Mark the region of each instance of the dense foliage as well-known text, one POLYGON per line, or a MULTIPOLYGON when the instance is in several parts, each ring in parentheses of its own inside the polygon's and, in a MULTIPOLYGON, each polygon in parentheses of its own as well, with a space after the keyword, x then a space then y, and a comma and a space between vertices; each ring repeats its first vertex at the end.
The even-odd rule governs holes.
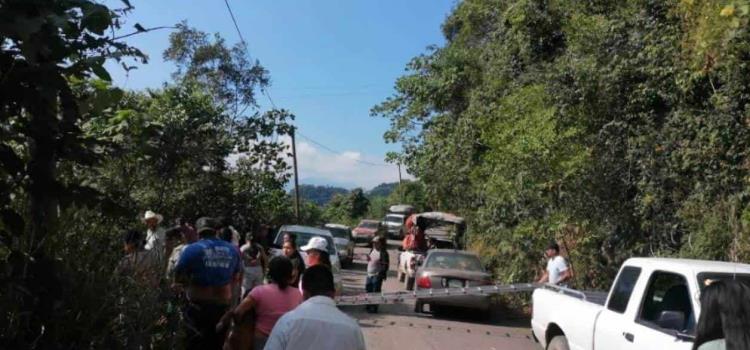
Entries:
POLYGON ((392 124, 384 139, 403 143, 403 151, 389 156, 403 164, 424 184, 428 203, 437 209, 455 211, 469 218, 470 239, 499 277, 507 281, 530 281, 541 267, 541 250, 548 239, 560 240, 574 265, 579 286, 604 287, 622 260, 628 257, 659 255, 746 261, 750 260, 750 66, 750 2, 743 0, 651 0, 611 1, 534 0, 466 0, 457 5, 442 27, 447 43, 411 60, 407 74, 396 81, 396 94, 372 109, 373 115, 389 119, 392 124))
POLYGON ((235 227, 246 233, 262 225, 277 225, 293 220, 292 206, 284 188, 289 176, 286 146, 277 140, 291 130, 292 115, 285 110, 258 111, 254 96, 269 83, 268 72, 250 58, 244 45, 229 46, 220 36, 210 36, 182 23, 177 26, 164 57, 178 66, 172 80, 159 89, 137 92, 123 91, 109 85, 110 76, 103 66, 106 59, 121 60, 125 69, 132 70, 132 58, 145 63, 145 55, 121 42, 121 38, 151 30, 135 23, 133 33, 116 36, 133 6, 123 0, 121 9, 111 9, 94 1, 0 0, 0 282, 0 343, 7 348, 174 348, 175 308, 169 308, 160 288, 144 288, 130 277, 112 274, 123 253, 120 232, 127 228, 146 229, 138 219, 147 208, 165 215, 167 227, 176 216, 191 219, 205 215, 231 217, 235 227))

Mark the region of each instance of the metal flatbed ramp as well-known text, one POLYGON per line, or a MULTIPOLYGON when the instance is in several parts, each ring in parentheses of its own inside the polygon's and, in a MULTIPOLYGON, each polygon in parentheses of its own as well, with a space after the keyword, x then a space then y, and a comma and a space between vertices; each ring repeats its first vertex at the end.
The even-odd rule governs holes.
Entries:
POLYGON ((343 295, 336 298, 336 304, 340 306, 378 304, 390 304, 401 303, 410 300, 452 297, 467 296, 471 295, 474 296, 530 292, 537 288, 541 287, 544 285, 531 283, 524 283, 520 284, 493 285, 470 287, 427 289, 415 291, 406 291, 375 293, 366 293, 355 295, 343 295))

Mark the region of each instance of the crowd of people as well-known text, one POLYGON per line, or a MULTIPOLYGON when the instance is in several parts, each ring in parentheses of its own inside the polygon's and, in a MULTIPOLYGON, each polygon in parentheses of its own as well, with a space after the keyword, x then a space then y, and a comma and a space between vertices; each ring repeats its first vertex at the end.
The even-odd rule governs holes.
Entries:
POLYGON ((281 255, 268 259, 264 245, 250 233, 242 237, 228 221, 207 217, 196 220, 194 225, 179 219, 173 227, 163 228, 163 216, 148 210, 142 218, 146 231, 130 230, 123 233, 124 256, 116 269, 117 274, 131 277, 142 287, 164 289, 181 307, 180 321, 185 349, 296 349, 305 348, 328 349, 365 349, 365 343, 358 323, 336 308, 334 300, 335 290, 330 257, 325 239, 313 236, 304 246, 298 248, 294 234, 285 234, 281 255), (303 260, 300 250, 307 254, 303 260))
MULTIPOLYGON (((161 226, 163 216, 147 210, 142 219, 146 231, 130 230, 123 233, 124 256, 116 269, 117 274, 130 276, 139 284, 148 288, 162 288, 181 299, 181 322, 184 335, 184 349, 365 349, 362 332, 357 323, 338 309, 334 301, 335 291, 331 262, 326 240, 321 237, 312 237, 304 246, 298 247, 297 237, 291 233, 284 233, 281 255, 268 259, 265 245, 250 233, 242 237, 227 221, 206 217, 198 219, 194 224, 179 219, 174 226, 165 229, 161 226), (299 252, 305 252, 305 260, 299 252)), ((750 286, 734 280, 709 281, 701 296, 701 313, 695 329, 694 350, 730 349, 750 349, 750 286)), ((375 237, 367 257, 367 275, 365 287, 367 292, 380 292, 388 271, 389 261, 384 237, 375 237)), ((566 286, 573 278, 572 270, 554 241, 546 247, 547 267, 538 282, 566 286)), ((417 221, 409 230, 403 244, 405 249, 415 250, 426 249, 425 226, 417 221)), ((366 310, 372 313, 379 311, 377 305, 367 305, 366 310)))

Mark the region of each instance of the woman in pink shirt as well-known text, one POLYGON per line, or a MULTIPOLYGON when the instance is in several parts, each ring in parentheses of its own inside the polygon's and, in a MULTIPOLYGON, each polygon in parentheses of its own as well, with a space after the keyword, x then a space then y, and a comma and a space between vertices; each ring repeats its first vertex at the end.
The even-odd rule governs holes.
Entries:
POLYGON ((276 256, 269 263, 268 277, 271 283, 256 287, 247 295, 234 312, 239 320, 251 310, 255 310, 255 320, 254 349, 263 349, 267 339, 278 319, 287 312, 293 309, 302 302, 302 296, 298 289, 290 286, 293 266, 290 260, 283 256, 276 256))

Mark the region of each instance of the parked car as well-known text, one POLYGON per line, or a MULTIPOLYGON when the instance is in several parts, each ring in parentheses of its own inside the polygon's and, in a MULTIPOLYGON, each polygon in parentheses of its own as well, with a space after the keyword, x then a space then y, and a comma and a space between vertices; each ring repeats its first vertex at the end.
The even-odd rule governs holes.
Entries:
POLYGON ((693 345, 695 326, 700 314, 700 294, 710 280, 739 279, 750 282, 750 265, 735 263, 679 259, 653 258, 631 258, 623 264, 609 293, 593 293, 552 286, 536 289, 533 294, 533 315, 531 323, 534 336, 544 349, 553 350, 579 349, 584 350, 607 349, 628 349, 689 350, 693 345))
POLYGON ((405 234, 405 222, 408 216, 410 216, 414 211, 414 207, 410 205, 394 205, 389 207, 388 214, 383 219, 383 224, 386 229, 387 233, 390 238, 403 239, 405 234))
MULTIPOLYGON (((478 256, 472 252, 448 249, 434 249, 429 252, 416 273, 416 290, 427 290, 437 288, 451 288, 474 287, 493 284, 491 276, 483 267, 478 256)), ((431 311, 435 313, 445 306, 468 308, 479 310, 485 316, 489 314, 490 308, 490 300, 488 295, 467 295, 454 297, 438 298, 423 300, 417 299, 415 306, 415 312, 423 312, 423 305, 428 304, 431 311)))
MULTIPOLYGON (((425 220, 426 226, 425 235, 428 241, 428 249, 435 248, 463 249, 464 244, 464 234, 466 227, 464 218, 449 213, 437 212, 426 212, 412 215, 408 218, 415 226, 418 219, 425 220)), ((424 259, 426 252, 412 251, 403 251, 398 255, 397 266, 397 275, 400 282, 404 282, 404 286, 406 290, 412 290, 415 282, 415 274, 419 263, 424 259)))
POLYGON ((342 268, 351 266, 354 256, 354 242, 351 228, 345 225, 330 223, 323 226, 332 233, 336 249, 340 256, 342 268))
POLYGON ((370 245, 373 238, 377 236, 385 237, 385 231, 380 221, 374 220, 361 220, 357 227, 352 230, 352 235, 356 243, 366 243, 370 245))
MULTIPOLYGON (((332 234, 329 230, 312 227, 295 225, 284 225, 279 230, 273 242, 273 246, 270 250, 272 256, 282 255, 281 248, 283 244, 283 237, 285 233, 293 233, 296 237, 296 243, 297 247, 301 247, 307 244, 311 238, 316 236, 323 237, 327 242, 327 249, 330 256, 336 289, 338 293, 343 290, 343 286, 341 274, 341 264, 339 255, 334 243, 334 239, 332 234)), ((307 253, 300 251, 301 256, 305 259, 307 253)))

